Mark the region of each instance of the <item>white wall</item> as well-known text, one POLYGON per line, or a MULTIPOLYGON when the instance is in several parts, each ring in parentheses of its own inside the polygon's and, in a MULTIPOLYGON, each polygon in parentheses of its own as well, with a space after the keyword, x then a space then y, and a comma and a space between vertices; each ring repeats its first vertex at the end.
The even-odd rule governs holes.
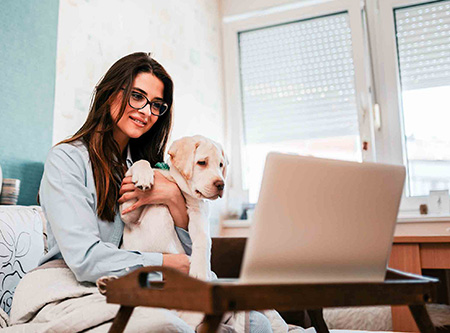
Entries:
MULTIPOLYGON (((174 124, 171 141, 186 135, 201 134, 220 142, 225 146, 225 116, 222 59, 221 19, 218 0, 168 0, 160 1, 138 0, 60 0, 57 49, 57 64, 53 137, 54 144, 74 134, 84 122, 87 117, 91 94, 101 77, 114 62, 123 56, 133 52, 152 52, 154 58, 164 66, 173 79, 175 88, 174 95, 174 124)), ((211 210, 212 233, 216 235, 219 216, 225 207, 225 200, 213 202, 211 210)))
POLYGON ((223 17, 237 15, 255 11, 263 10, 283 5, 305 1, 306 0, 244 0, 246 1, 238 0, 221 0, 221 12, 223 17))
POLYGON ((137 51, 152 52, 155 59, 161 63, 173 78, 175 87, 174 100, 174 128, 172 134, 172 140, 185 135, 202 134, 223 143, 225 138, 221 42, 221 20, 218 1, 206 0, 171 0, 159 1, 137 0, 128 1, 118 0, 60 0, 57 51, 57 66, 53 140, 54 144, 75 133, 83 123, 87 116, 91 94, 96 84, 111 65, 122 56, 137 51))

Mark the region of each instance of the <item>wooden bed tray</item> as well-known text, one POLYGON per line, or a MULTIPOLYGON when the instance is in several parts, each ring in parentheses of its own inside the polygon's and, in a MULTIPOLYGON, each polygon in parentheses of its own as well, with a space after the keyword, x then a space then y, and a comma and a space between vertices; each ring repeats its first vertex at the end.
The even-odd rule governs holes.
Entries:
MULTIPOLYGON (((421 332, 436 332, 424 304, 436 301, 438 280, 421 276, 388 269, 385 281, 380 283, 301 284, 277 284, 257 285, 218 281, 204 282, 173 269, 164 267, 143 267, 107 284, 106 289, 107 302, 122 305, 109 332, 123 332, 135 306, 144 306, 203 312, 205 316, 202 332, 215 332, 225 312, 236 311, 275 309, 281 312, 285 311, 294 312, 306 310, 316 331, 320 333, 329 331, 322 317, 322 308, 327 307, 384 305, 408 305, 411 312, 421 332), (164 281, 147 283, 147 274, 154 271, 163 273, 164 281)), ((214 257, 214 250, 218 243, 229 244, 242 242, 245 247, 245 241, 237 239, 220 239, 213 239, 213 271, 216 264, 214 257)), ((235 277, 226 275, 229 270, 224 270, 218 277, 235 277)), ((235 272, 227 275, 236 275, 235 272)))

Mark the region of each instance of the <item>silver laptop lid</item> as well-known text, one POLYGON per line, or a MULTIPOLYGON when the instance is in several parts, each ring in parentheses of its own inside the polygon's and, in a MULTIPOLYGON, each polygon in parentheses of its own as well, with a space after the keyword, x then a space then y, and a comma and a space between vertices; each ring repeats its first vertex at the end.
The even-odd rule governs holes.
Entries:
POLYGON ((240 280, 246 283, 320 283, 343 282, 379 282, 384 280, 385 273, 393 239, 393 235, 405 177, 405 168, 400 166, 371 163, 362 163, 332 160, 276 153, 270 153, 267 158, 258 202, 256 206, 249 239, 246 246, 240 280))

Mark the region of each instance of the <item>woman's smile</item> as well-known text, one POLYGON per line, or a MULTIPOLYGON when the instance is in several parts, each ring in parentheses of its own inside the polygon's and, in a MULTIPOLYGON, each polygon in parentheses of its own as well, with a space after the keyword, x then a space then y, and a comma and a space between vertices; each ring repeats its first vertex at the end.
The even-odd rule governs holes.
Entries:
POLYGON ((143 128, 147 123, 147 121, 141 118, 136 116, 132 116, 130 115, 129 117, 136 126, 143 128))

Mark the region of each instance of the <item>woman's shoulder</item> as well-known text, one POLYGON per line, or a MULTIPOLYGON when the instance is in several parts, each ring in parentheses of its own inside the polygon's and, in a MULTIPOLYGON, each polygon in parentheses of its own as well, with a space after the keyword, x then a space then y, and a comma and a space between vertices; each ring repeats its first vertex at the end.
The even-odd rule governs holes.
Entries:
POLYGON ((72 142, 66 143, 59 143, 55 145, 51 148, 50 152, 56 151, 69 152, 71 153, 76 152, 84 153, 88 151, 86 146, 84 142, 81 140, 77 140, 72 142))
POLYGON ((78 162, 89 161, 89 155, 88 150, 86 146, 82 140, 78 140, 73 142, 67 143, 60 143, 52 147, 48 155, 47 159, 52 159, 56 158, 61 159, 69 159, 78 162))

